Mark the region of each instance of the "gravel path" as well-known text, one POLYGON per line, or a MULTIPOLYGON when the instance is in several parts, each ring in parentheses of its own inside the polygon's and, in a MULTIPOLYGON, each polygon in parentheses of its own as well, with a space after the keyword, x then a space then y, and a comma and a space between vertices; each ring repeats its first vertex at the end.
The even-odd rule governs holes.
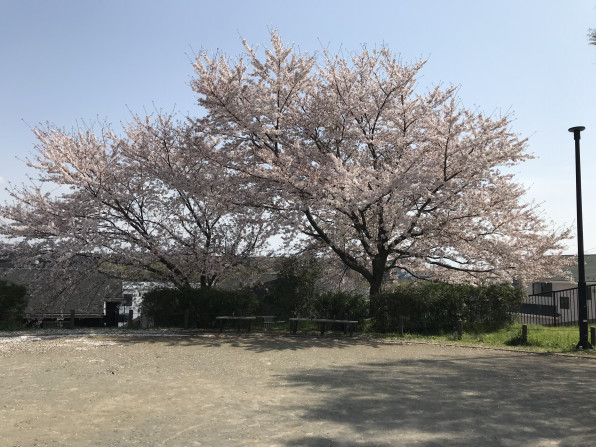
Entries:
POLYGON ((51 337, 25 335, 0 338, 0 446, 345 446, 349 447, 396 446, 592 446, 596 444, 596 404, 594 388, 596 360, 426 344, 376 342, 349 338, 270 336, 266 335, 114 336, 83 334, 71 338, 57 334, 51 337))

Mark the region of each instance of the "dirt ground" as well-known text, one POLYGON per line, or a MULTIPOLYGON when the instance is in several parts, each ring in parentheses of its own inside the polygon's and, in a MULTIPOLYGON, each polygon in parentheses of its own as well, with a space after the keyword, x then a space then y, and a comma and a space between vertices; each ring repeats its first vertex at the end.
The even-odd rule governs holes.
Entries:
POLYGON ((5 446, 357 446, 596 446, 595 360, 438 345, 378 342, 349 338, 254 335, 128 336, 100 336, 87 334, 73 337, 43 337, 31 335, 0 337, 0 445, 5 446))

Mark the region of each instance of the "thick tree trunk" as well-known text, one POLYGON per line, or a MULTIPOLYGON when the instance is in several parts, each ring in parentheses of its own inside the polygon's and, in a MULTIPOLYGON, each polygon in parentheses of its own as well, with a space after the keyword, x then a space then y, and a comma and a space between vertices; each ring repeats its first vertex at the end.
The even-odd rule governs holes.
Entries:
POLYGON ((382 277, 379 281, 378 278, 373 278, 369 280, 370 289, 369 290, 369 295, 372 296, 377 294, 381 292, 382 288, 382 277))
POLYGON ((388 255, 384 253, 380 253, 375 256, 372 261, 372 274, 368 280, 370 287, 370 296, 380 293, 382 291, 382 287, 388 255))
POLYGON ((209 289, 213 288, 217 278, 217 275, 210 275, 210 276, 204 273, 200 275, 200 284, 202 289, 209 289))

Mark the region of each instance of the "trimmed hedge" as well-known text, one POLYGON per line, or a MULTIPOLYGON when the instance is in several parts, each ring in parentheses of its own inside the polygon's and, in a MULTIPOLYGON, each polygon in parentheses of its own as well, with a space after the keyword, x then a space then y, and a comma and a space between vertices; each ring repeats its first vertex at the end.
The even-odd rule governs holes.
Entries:
POLYGON ((361 295, 345 292, 320 292, 319 282, 322 278, 323 269, 319 259, 307 257, 293 256, 284 259, 278 264, 279 272, 276 279, 270 283, 270 289, 263 295, 263 307, 269 314, 274 315, 283 320, 293 317, 313 318, 346 319, 362 321, 368 316, 368 303, 361 295))
POLYGON ((278 266, 279 270, 277 278, 271 283, 271 287, 269 292, 264 298, 265 307, 273 314, 284 320, 293 317, 299 316, 307 318, 313 316, 313 308, 317 293, 317 283, 321 275, 321 268, 316 259, 312 258, 289 257, 282 260, 278 266))
MULTIPOLYGON (((184 315, 187 308, 189 312, 189 324, 193 327, 212 327, 216 316, 225 315, 247 316, 253 315, 259 311, 259 304, 256 294, 245 290, 233 291, 214 289, 189 289, 181 290, 169 288, 157 288, 143 295, 142 310, 143 314, 153 320, 155 327, 182 327, 184 323, 184 315)), ((342 292, 330 293, 318 295, 311 299, 311 305, 308 313, 300 316, 315 318, 348 319, 363 322, 367 316, 368 304, 362 296, 342 292)))
POLYGON ((211 327, 217 315, 233 315, 240 316, 253 315, 259 305, 256 295, 248 290, 232 291, 216 289, 186 289, 182 290, 169 288, 158 288, 147 293, 143 296, 142 313, 153 320, 156 327, 183 327, 185 310, 189 309, 189 324, 193 327, 211 327))
POLYGON ((479 326, 495 328, 501 327, 512 320, 514 313, 518 311, 525 295, 522 289, 506 285, 473 286, 469 285, 453 285, 438 283, 423 282, 402 286, 393 292, 379 294, 370 298, 371 316, 374 330, 380 332, 397 332, 399 328, 399 317, 403 317, 405 330, 411 332, 439 332, 443 330, 453 330, 457 321, 461 318, 465 325, 469 327, 479 326))
POLYGON ((22 323, 28 302, 26 295, 26 287, 10 283, 6 281, 0 281, 0 328, 9 328, 17 326, 22 323))
MULTIPOLYGON (((403 317, 405 331, 410 332, 439 332, 454 329, 457 322, 461 317, 468 330, 477 326, 495 328, 501 327, 512 320, 513 314, 517 312, 525 296, 522 289, 505 285, 475 286, 423 282, 402 286, 392 292, 375 295, 368 302, 361 296, 344 292, 328 292, 309 298, 309 305, 307 309, 302 306, 304 302, 291 300, 290 304, 299 304, 303 317, 356 320, 363 322, 367 318, 369 308, 373 331, 380 332, 398 332, 400 317, 403 317)), ((214 289, 184 289, 159 288, 146 293, 143 298, 142 313, 152 319, 157 327, 180 327, 184 325, 184 314, 188 308, 191 327, 212 327, 217 315, 248 316, 259 312, 259 303, 255 293, 245 290, 233 291, 214 289)))
POLYGON ((312 317, 319 318, 357 320, 361 323, 367 318, 368 310, 368 303, 362 296, 345 292, 328 292, 316 296, 313 302, 313 312, 312 317))

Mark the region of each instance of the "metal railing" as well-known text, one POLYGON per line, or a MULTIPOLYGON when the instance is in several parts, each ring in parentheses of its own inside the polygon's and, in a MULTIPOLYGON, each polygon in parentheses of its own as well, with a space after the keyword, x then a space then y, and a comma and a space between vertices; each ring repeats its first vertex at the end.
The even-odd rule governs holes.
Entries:
MULTIPOLYGON (((521 306, 518 316, 518 322, 525 324, 531 324, 547 326, 570 326, 578 324, 578 288, 571 288, 567 289, 530 295, 529 295, 521 306)), ((587 301, 588 323, 596 323, 596 285, 591 285, 587 287, 587 301)))

